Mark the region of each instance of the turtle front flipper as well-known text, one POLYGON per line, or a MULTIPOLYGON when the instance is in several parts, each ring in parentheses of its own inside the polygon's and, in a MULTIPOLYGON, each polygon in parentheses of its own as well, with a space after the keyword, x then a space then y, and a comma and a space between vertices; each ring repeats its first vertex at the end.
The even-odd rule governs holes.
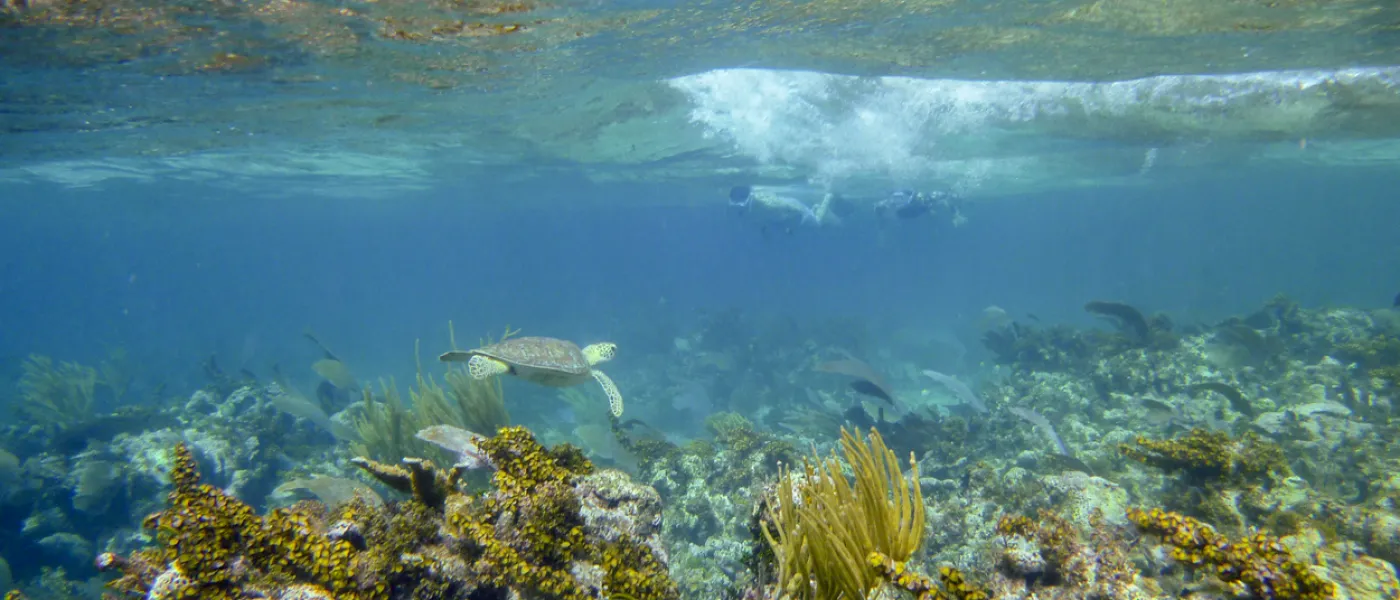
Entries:
POLYGON ((478 354, 471 356, 467 363, 469 375, 474 379, 481 380, 496 376, 510 373, 511 368, 508 363, 478 354))
POLYGON ((581 350, 589 365, 595 365, 612 359, 616 353, 616 344, 609 342, 603 342, 588 345, 581 350))
POLYGON ((603 389, 608 398, 611 414, 615 417, 620 417, 623 412, 623 399, 618 389, 612 380, 605 374, 595 369, 589 372, 603 389))

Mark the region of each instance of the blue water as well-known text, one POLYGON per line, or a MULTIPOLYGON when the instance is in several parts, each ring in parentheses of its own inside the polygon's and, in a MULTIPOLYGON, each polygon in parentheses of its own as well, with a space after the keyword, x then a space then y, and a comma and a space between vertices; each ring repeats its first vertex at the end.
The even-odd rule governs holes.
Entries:
MULTIPOLYGON (((1049 376, 1043 389, 1021 365, 996 365, 981 340, 996 306, 1021 324, 1111 328, 1083 310, 1089 300, 1117 301, 1169 317, 1178 330, 1251 313, 1279 294, 1308 307, 1382 308, 1400 301, 1400 66, 1393 1, 1261 9, 1242 3, 1176 0, 1145 11, 1117 2, 595 2, 525 3, 496 15, 491 2, 238 2, 209 7, 133 0, 0 3, 0 594, 12 581, 37 590, 40 568, 62 564, 80 579, 94 576, 90 557, 106 545, 127 553, 143 509, 162 501, 150 457, 177 436, 211 454, 251 463, 213 469, 221 487, 251 472, 248 502, 262 509, 278 482, 310 474, 358 477, 329 425, 263 397, 245 414, 207 413, 230 392, 188 409, 192 393, 215 388, 208 365, 267 383, 279 372, 304 396, 318 389, 316 334, 370 391, 393 379, 400 393, 450 345, 449 322, 461 348, 508 331, 620 346, 608 369, 627 398, 626 426, 683 439, 706 434, 705 411, 734 410, 805 447, 861 401, 842 379, 813 366, 849 351, 883 373, 907 402, 889 399, 890 412, 929 409, 924 368, 938 368, 987 395, 988 411, 970 420, 970 447, 995 439, 996 467, 1019 468, 1036 449, 1007 446, 1023 424, 1008 408, 1041 410, 1065 428, 1059 446, 1121 464, 1115 441, 1160 425, 1135 402, 1149 388, 1180 410, 1203 400, 1184 389, 1209 371, 1278 411, 1315 401, 1315 389, 1375 385, 1300 368, 1284 379, 1255 363, 1221 367, 1200 335, 1188 347, 1049 376), (124 351, 135 379, 123 402, 155 404, 155 425, 177 429, 80 451, 99 414, 48 428, 24 421, 18 385, 29 355, 95 366, 124 351), (784 232, 728 206, 728 189, 741 184, 796 189, 810 206, 828 191, 842 197, 835 220, 784 232), (962 225, 946 211, 908 221, 878 219, 871 204, 898 190, 957 192, 962 225), (84 482, 61 469, 124 462, 117 507, 89 512, 71 502, 84 482), (1149 386, 1114 388, 1092 378, 1160 359, 1174 362, 1149 386), (1083 402, 1114 402, 1116 424, 1080 414, 1083 402), (44 546, 55 532, 93 547, 44 546), (459 27, 477 21, 518 28, 496 31, 459 27), (1102 398, 1060 397, 1093 388, 1102 398)), ((562 404, 554 390, 506 378, 506 408, 543 438, 576 442, 607 425, 600 406, 562 404)), ((956 448, 920 458, 944 476, 963 477, 956 448)), ((1337 318, 1331 341, 1375 332, 1337 318)), ((1316 449, 1294 439, 1289 452, 1308 460, 1316 449)), ((1314 347, 1285 357, 1317 361, 1314 347)), ((110 417, 105 389, 95 409, 110 417)))
MULTIPOLYGON (((445 348, 449 319, 463 340, 496 334, 507 325, 530 333, 584 340, 617 339, 627 353, 665 350, 626 342, 650 340, 650 323, 694 324, 699 312, 738 307, 757 315, 785 314, 813 322, 830 316, 867 318, 879 330, 921 326, 957 332, 975 352, 977 316, 989 304, 1052 322, 1091 323, 1080 307, 1088 299, 1116 299, 1172 315, 1177 322, 1210 321, 1243 312, 1282 292, 1307 305, 1384 306, 1399 291, 1400 247, 1394 173, 1306 171, 1236 176, 1187 186, 1048 194, 990 199, 970 206, 965 227, 929 220, 880 225, 859 214, 842 226, 765 236, 753 222, 723 211, 724 197, 716 193, 713 206, 583 208, 511 207, 512 197, 464 198, 431 190, 392 200, 260 199, 192 185, 130 185, 100 192, 17 186, 4 190, 0 226, 0 353, 9 364, 30 352, 94 363, 112 346, 122 346, 149 372, 161 373, 177 389, 199 386, 198 360, 216 353, 225 369, 242 365, 258 372, 275 363, 306 364, 317 354, 299 335, 308 327, 362 372, 411 374, 413 341, 423 339, 426 354, 445 348)), ((572 186, 570 201, 607 200, 617 191, 572 186)))

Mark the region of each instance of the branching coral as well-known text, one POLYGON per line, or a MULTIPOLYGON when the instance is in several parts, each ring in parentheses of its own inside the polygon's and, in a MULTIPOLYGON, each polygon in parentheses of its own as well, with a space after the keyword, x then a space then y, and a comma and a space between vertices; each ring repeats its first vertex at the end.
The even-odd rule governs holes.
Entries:
POLYGON ((1128 558, 1128 544, 1121 529, 1108 523, 1101 511, 1096 508, 1089 514, 1088 531, 1082 531, 1076 524, 1053 511, 1042 509, 1034 519, 1021 515, 1004 515, 994 529, 1001 538, 1001 552, 998 577, 992 581, 993 588, 1006 595, 1019 595, 1029 590, 1050 586, 1067 597, 1096 597, 1131 598, 1136 585, 1139 573, 1128 558))
POLYGON ((1175 477, 1167 479, 1168 508, 1182 510, 1215 523, 1233 532, 1246 525, 1235 500, 1240 497, 1257 498, 1293 474, 1282 449, 1276 444, 1262 439, 1252 431, 1236 439, 1223 432, 1195 429, 1175 439, 1153 440, 1140 436, 1131 444, 1120 445, 1120 451, 1127 457, 1158 468, 1175 477))
POLYGON ((440 403, 426 403, 421 406, 427 420, 439 424, 450 424, 487 435, 491 435, 501 428, 510 424, 510 418, 504 403, 501 379, 475 380, 462 370, 452 370, 444 376, 446 387, 444 392, 438 396, 440 403))
POLYGON ((462 492, 457 485, 461 467, 446 472, 424 459, 405 459, 401 466, 388 466, 362 458, 355 461, 382 481, 413 494, 410 500, 376 505, 357 497, 332 514, 319 503, 307 501, 259 517, 249 506, 208 485, 200 484, 193 457, 183 445, 176 449, 169 508, 147 518, 147 525, 157 531, 158 547, 125 557, 105 553, 98 561, 98 568, 122 572, 112 586, 120 591, 152 598, 217 600, 256 597, 278 600, 333 598, 340 600, 437 600, 474 597, 479 589, 492 595, 527 595, 544 599, 579 600, 621 595, 639 600, 675 600, 679 595, 668 575, 665 556, 652 550, 656 542, 644 527, 629 527, 628 499, 602 490, 590 474, 593 468, 573 448, 545 449, 523 428, 503 428, 497 436, 478 440, 495 471, 495 489, 479 496, 462 492), (612 513, 596 504, 619 506, 612 513))
POLYGON ((1292 474, 1281 448, 1275 444, 1262 440, 1256 433, 1248 433, 1238 439, 1233 439, 1223 432, 1194 429, 1183 436, 1169 440, 1153 440, 1140 436, 1135 441, 1135 445, 1123 445, 1119 448, 1125 456, 1170 472, 1180 472, 1199 481, 1221 481, 1234 485, 1264 485, 1292 474))
POLYGON ((1193 569, 1206 569, 1223 582, 1238 586, 1256 598, 1275 600, 1325 600, 1335 597, 1336 586, 1313 573, 1307 565, 1295 561, 1278 540, 1260 532, 1244 539, 1232 542, 1209 526, 1188 516, 1156 509, 1148 511, 1130 508, 1127 517, 1143 532, 1161 537, 1164 543, 1172 547, 1172 555, 1175 560, 1193 569))
POLYGON ((23 364, 23 373, 19 381, 20 399, 19 410, 27 417, 38 423, 62 427, 96 415, 95 390, 99 380, 97 371, 91 367, 67 362, 56 364, 49 356, 31 355, 23 364))
POLYGON ((119 403, 131 385, 131 367, 124 349, 116 348, 95 368, 72 362, 55 363, 49 356, 30 355, 22 365, 23 372, 19 381, 20 401, 17 409, 29 419, 44 426, 62 429, 93 420, 110 411, 119 403), (98 392, 99 388, 108 391, 100 402, 98 392))
POLYGON ((790 443, 771 434, 757 430, 752 422, 738 413, 723 412, 712 415, 706 419, 706 426, 715 436, 718 447, 728 452, 724 460, 731 466, 719 473, 712 485, 721 488, 738 488, 742 481, 760 473, 764 476, 772 475, 772 465, 797 461, 799 455, 795 447, 790 443))
POLYGON ((850 481, 842 471, 842 461, 834 455, 823 461, 805 464, 803 479, 785 469, 770 501, 771 526, 765 524, 761 532, 774 550, 780 592, 797 600, 832 600, 840 598, 864 598, 885 579, 869 562, 870 553, 878 553, 897 564, 909 561, 922 542, 925 519, 915 459, 910 456, 910 477, 903 476, 896 455, 886 447, 877 430, 871 429, 870 442, 843 429, 841 443, 844 456, 854 476, 850 481))
POLYGON ((678 593, 665 568, 649 547, 624 534, 609 543, 588 540, 578 498, 572 491, 576 477, 593 472, 593 467, 571 446, 546 451, 524 427, 507 427, 491 438, 478 442, 496 470, 492 480, 496 491, 477 501, 457 496, 449 503, 447 522, 482 551, 481 569, 492 582, 516 581, 546 596, 568 599, 592 597, 592 593, 573 578, 569 570, 570 561, 587 557, 604 571, 602 593, 644 600, 676 599, 678 593))
MULTIPOLYGON (((494 435, 498 429, 509 426, 509 416, 503 401, 503 392, 500 377, 483 380, 473 379, 461 369, 449 371, 444 377, 447 388, 440 386, 432 376, 425 376, 419 360, 417 384, 410 392, 414 411, 418 417, 420 426, 441 425, 450 425, 485 435, 494 435)), ((457 349, 454 332, 449 322, 449 336, 452 349, 457 349)), ((480 345, 484 346, 496 343, 489 339, 482 339, 480 345)), ((507 328, 501 341, 514 333, 507 328)), ((415 360, 418 360, 418 350, 415 346, 415 360)))
POLYGON ((1364 369, 1372 369, 1389 365, 1400 365, 1400 338, 1384 334, 1372 336, 1349 341, 1336 345, 1336 352, 1342 360, 1356 363, 1364 369))
POLYGON ((429 460, 417 458, 406 458, 401 461, 402 466, 384 464, 362 457, 356 457, 350 461, 390 488, 410 496, 419 503, 434 509, 441 510, 450 494, 454 491, 461 472, 456 469, 445 471, 438 468, 429 460))
POLYGON ((1391 335, 1382 334, 1351 341, 1338 345, 1337 353, 1342 360, 1355 363, 1361 368, 1393 388, 1400 387, 1400 338, 1391 335))
POLYGON ((1068 522, 1048 510, 1042 510, 1035 521, 1023 515, 1006 515, 1000 518, 996 526, 996 531, 999 535, 1007 537, 1019 537, 1037 544, 1039 557, 1047 567, 1046 575, 1053 582, 1064 576, 1064 561, 1073 554, 1080 543, 1077 534, 1068 522))
POLYGON ((414 433, 420 429, 417 415, 410 411, 391 382, 387 384, 382 383, 382 400, 376 400, 372 392, 366 389, 362 392, 363 396, 361 408, 353 422, 353 428, 356 432, 358 440, 351 443, 351 451, 358 455, 384 461, 396 461, 408 456, 423 456, 428 450, 427 445, 414 438, 414 433))
POLYGON ((483 456, 482 463, 493 468, 493 491, 478 498, 456 490, 462 467, 445 472, 424 459, 404 459, 402 466, 385 465, 360 457, 354 462, 391 487, 412 495, 416 503, 443 515, 448 530, 467 544, 472 568, 483 585, 499 588, 522 587, 545 597, 575 600, 609 594, 644 600, 670 600, 679 595, 662 562, 647 545, 625 533, 601 539, 590 537, 576 486, 579 477, 593 473, 593 467, 577 449, 566 445, 547 450, 524 427, 505 427, 492 438, 477 437, 472 443, 483 456), (575 562, 588 562, 601 570, 601 590, 584 583, 575 576, 575 562))
POLYGON ((396 462, 408 456, 446 458, 437 448, 414 438, 413 433, 433 425, 450 425, 489 436, 509 424, 509 416, 504 404, 502 387, 498 377, 483 381, 474 380, 461 371, 449 371, 445 376, 446 387, 439 385, 433 376, 424 374, 420 363, 415 385, 409 389, 410 402, 404 403, 393 383, 381 384, 383 400, 376 400, 368 390, 364 392, 362 408, 353 425, 360 440, 351 447, 356 454, 382 461, 396 462))
POLYGON ((983 333, 982 342, 986 348, 994 354, 996 362, 1034 371, 1072 371, 1087 363, 1098 349, 1086 336, 1069 326, 1058 325, 1043 329, 1013 322, 1003 326, 987 330, 983 333))
POLYGON ((353 600, 387 598, 382 588, 362 588, 354 578, 356 549, 347 541, 316 535, 313 521, 320 517, 307 505, 273 511, 265 517, 259 517, 252 508, 212 486, 200 483, 195 458, 183 444, 176 446, 171 475, 172 488, 167 509, 147 517, 145 526, 156 531, 159 547, 138 553, 133 559, 121 559, 112 554, 99 557, 98 566, 122 571, 124 576, 111 584, 117 589, 130 593, 148 594, 153 586, 164 586, 173 598, 229 599, 242 597, 240 590, 254 577, 284 585, 294 583, 311 584, 340 597, 353 600), (153 579, 150 575, 155 571, 164 571, 153 579), (170 565, 165 570, 153 565, 170 565))

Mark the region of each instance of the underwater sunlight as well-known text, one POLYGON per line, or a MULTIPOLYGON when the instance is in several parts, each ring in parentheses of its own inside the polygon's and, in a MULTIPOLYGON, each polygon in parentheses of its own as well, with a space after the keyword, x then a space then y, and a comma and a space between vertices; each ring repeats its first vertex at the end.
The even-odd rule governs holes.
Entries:
POLYGON ((14 600, 1400 600, 1400 4, 1390 1, 1053 0, 557 0, 243 0, 0 0, 0 595, 14 600))

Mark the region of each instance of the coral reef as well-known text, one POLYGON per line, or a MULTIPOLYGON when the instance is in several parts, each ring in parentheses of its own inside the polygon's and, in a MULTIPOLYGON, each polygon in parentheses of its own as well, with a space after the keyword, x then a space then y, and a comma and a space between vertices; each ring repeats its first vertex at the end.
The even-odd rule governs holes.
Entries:
MULTIPOLYGON (((445 458, 435 446, 422 443, 414 437, 415 432, 432 425, 449 425, 484 434, 494 434, 497 430, 510 424, 510 418, 504 402, 500 379, 479 380, 471 378, 463 369, 450 370, 444 375, 445 389, 431 374, 424 374, 420 359, 415 384, 409 388, 409 402, 403 402, 393 381, 380 383, 381 390, 378 399, 369 388, 362 390, 362 402, 352 408, 351 427, 357 435, 351 445, 355 454, 387 462, 396 462, 405 457, 445 458)), ((456 348, 455 335, 449 323, 449 336, 452 348, 456 348)), ((512 333, 508 328, 502 340, 512 333)), ((490 344, 489 340, 483 340, 482 345, 490 344)), ((415 359, 419 351, 415 345, 415 359)))
POLYGON ((766 548, 753 523, 764 483, 778 474, 778 464, 793 464, 800 458, 794 445, 758 428, 752 422, 737 413, 721 412, 706 418, 706 426, 715 441, 696 440, 679 447, 658 438, 635 436, 619 425, 614 429, 622 445, 640 457, 640 481, 654 487, 664 501, 664 538, 671 558, 672 574, 686 598, 710 598, 728 595, 747 584, 747 566, 766 548))
POLYGON ((111 587, 127 594, 149 598, 328 598, 363 600, 468 598, 480 591, 510 592, 536 598, 582 599, 614 596, 648 600, 671 600, 678 595, 666 572, 666 555, 658 549, 659 507, 631 483, 601 477, 574 449, 544 449, 524 428, 508 428, 480 442, 495 470, 492 490, 481 497, 456 489, 457 477, 422 459, 409 459, 409 468, 392 467, 364 459, 359 463, 386 484, 411 493, 410 499, 376 506, 356 497, 333 514, 321 503, 306 501, 259 516, 250 506, 199 480, 196 460, 186 445, 175 446, 169 507, 146 518, 157 545, 125 556, 106 552, 97 559, 99 569, 121 573, 111 587))
POLYGON ((1141 577, 1136 566, 1128 559, 1132 541, 1123 529, 1110 523, 1097 507, 1090 511, 1087 523, 1076 523, 1049 509, 1041 509, 1034 519, 1021 515, 1004 515, 997 521, 996 532, 1001 537, 996 568, 988 577, 988 584, 995 597, 1021 597, 1033 593, 1040 597, 1069 598, 1150 598, 1156 595, 1156 586, 1141 577))
POLYGON ((1143 531, 1159 537, 1172 548, 1171 555, 1173 559, 1192 568, 1207 569, 1211 575, 1228 584, 1239 585, 1255 598, 1286 600, 1325 600, 1335 597, 1337 589, 1335 584, 1316 575, 1304 564, 1294 560, 1279 540, 1261 532, 1242 540, 1230 541, 1209 526, 1190 517, 1157 509, 1146 511, 1134 508, 1128 511, 1128 518, 1143 531))
MULTIPOLYGON (((1092 312, 1114 318, 1117 330, 997 323, 983 339, 996 364, 983 374, 942 367, 974 389, 982 409, 928 391, 927 366, 890 358, 852 323, 756 325, 742 315, 716 314, 694 335, 659 338, 654 371, 641 376, 630 419, 581 424, 566 417, 545 427, 586 440, 600 464, 566 444, 546 448, 526 429, 508 426, 497 383, 422 376, 402 400, 389 384, 337 415, 290 389, 211 369, 220 381, 184 402, 107 410, 108 391, 99 391, 97 417, 60 425, 27 418, 0 427, 0 469, 0 547, 19 586, 34 599, 80 597, 97 553, 120 593, 149 598, 230 597, 375 599, 444 598, 843 598, 1160 600, 1175 597, 1370 600, 1400 598, 1394 563, 1400 560, 1400 422, 1394 412, 1400 312, 1347 309, 1309 310, 1279 298, 1252 314, 1184 328, 1116 303, 1098 303, 1092 312), (856 354, 880 358, 885 398, 864 396, 810 366, 856 354), (348 477, 367 474, 387 501, 348 477), (144 534, 130 515, 154 512, 144 534), (671 427, 683 413, 688 442, 671 427), (637 481, 602 464, 635 469, 637 481), (797 466, 808 444, 819 457, 797 466)), ((553 420, 552 397, 521 397, 516 413, 553 420)), ((78 404, 90 374, 75 372, 78 404)), ((348 390, 349 375, 321 365, 348 390)), ((64 391, 35 377, 31 389, 64 391)))
MULTIPOLYGON (((1112 558, 1136 555, 1138 534, 1127 523, 1127 498, 1146 499, 1213 525, 1221 537, 1252 539, 1262 529, 1335 589, 1336 598, 1389 598, 1398 583, 1390 561, 1400 557, 1400 520, 1392 516, 1400 497, 1393 446, 1397 433, 1389 382, 1335 359, 1346 343, 1396 331, 1396 320, 1379 311, 1307 310, 1277 299, 1257 313, 1214 326, 1170 333, 1165 318, 1148 319, 1152 343, 1127 343, 1138 334, 1105 337, 1099 332, 1008 323, 988 332, 985 341, 1000 363, 997 380, 980 390, 993 412, 985 417, 966 416, 966 429, 951 435, 927 425, 921 447, 915 435, 901 438, 922 456, 919 464, 929 522, 926 564, 954 565, 997 598, 1147 598, 1216 592, 1184 572, 1161 569, 1150 556, 1146 564, 1112 558), (1054 423, 1059 440, 1054 446, 1011 415, 1030 409, 1054 423), (1014 515, 1034 515, 1033 527, 1012 528, 1014 515), (1080 466, 1054 457, 1061 449, 1083 460, 1080 466), (1114 582, 1111 590, 1088 582, 1114 582), (1305 540, 1320 540, 1304 552, 1305 540)), ((907 416, 879 427, 899 431, 914 421, 907 416)), ((1253 593, 1241 582, 1237 594, 1253 593)))
POLYGON ((760 524, 761 533, 772 549, 777 598, 836 600, 842 598, 865 598, 881 585, 889 584, 915 593, 922 599, 987 600, 989 594, 966 582, 958 569, 944 568, 941 572, 942 589, 906 566, 923 542, 925 517, 916 461, 910 456, 910 475, 906 478, 894 453, 886 447, 877 429, 871 429, 869 441, 842 428, 841 443, 844 461, 836 456, 805 463, 801 473, 784 470, 766 502, 767 510, 760 524), (850 481, 842 471, 845 466, 853 472, 850 481))
POLYGON ((208 482, 233 495, 259 500, 276 487, 282 466, 334 473, 335 450, 326 444, 334 439, 317 431, 316 427, 279 409, 271 398, 273 386, 241 386, 225 397, 201 389, 184 402, 167 402, 153 407, 124 407, 117 412, 70 425, 51 435, 36 435, 26 422, 10 424, 6 436, 24 428, 15 447, 23 455, 17 466, 0 471, 0 553, 8 558, 17 580, 35 581, 44 568, 60 567, 80 580, 96 576, 91 555, 103 551, 127 552, 145 543, 140 529, 141 517, 163 506, 171 464, 169 448, 184 442, 199 462, 208 482))
POLYGON ((22 364, 22 375, 18 383, 19 393, 18 411, 29 422, 50 430, 61 430, 91 421, 117 409, 131 384, 131 369, 124 350, 118 348, 112 350, 107 358, 100 362, 96 368, 74 362, 55 362, 51 357, 31 354, 22 364))
POLYGON ((920 600, 989 600, 989 594, 976 586, 967 583, 960 571, 950 567, 942 567, 939 572, 942 589, 936 586, 928 577, 909 569, 905 563, 898 562, 878 552, 873 552, 868 555, 867 561, 879 577, 894 587, 911 592, 920 600))
POLYGON ((98 380, 97 371, 91 367, 66 362, 55 365, 51 357, 34 355, 29 357, 23 364, 23 375, 19 382, 21 403, 18 408, 28 418, 39 423, 55 425, 61 427, 94 415, 96 409, 95 390, 98 380))
POLYGON ((1291 476, 1292 472, 1280 447, 1261 439, 1257 434, 1249 432, 1237 440, 1223 432, 1194 429, 1183 436, 1169 440, 1151 440, 1142 435, 1136 438, 1133 445, 1125 444, 1119 447, 1125 456, 1170 472, 1179 472, 1195 482, 1224 481, 1239 485, 1263 485, 1291 476))

